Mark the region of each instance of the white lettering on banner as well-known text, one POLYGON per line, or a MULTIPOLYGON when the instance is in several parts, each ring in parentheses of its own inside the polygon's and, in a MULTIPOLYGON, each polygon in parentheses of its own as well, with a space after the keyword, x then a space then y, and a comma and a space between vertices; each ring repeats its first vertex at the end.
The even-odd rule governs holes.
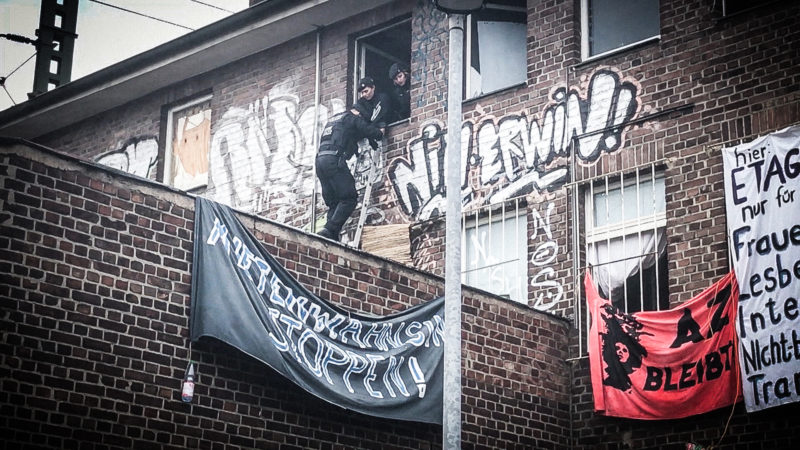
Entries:
POLYGON ((737 332, 740 338, 739 355, 745 402, 748 411, 755 411, 787 403, 800 401, 800 337, 798 333, 798 295, 800 288, 800 216, 796 193, 800 188, 800 126, 794 126, 760 138, 752 142, 723 150, 725 170, 725 190, 729 243, 740 290, 737 318, 737 332))
POLYGON ((330 366, 343 366, 342 382, 350 393, 356 393, 351 377, 360 377, 363 392, 374 398, 395 397, 399 394, 406 397, 412 396, 401 376, 401 370, 407 370, 421 390, 419 396, 424 397, 425 378, 416 359, 375 353, 411 347, 442 347, 445 322, 440 315, 434 315, 430 320, 393 323, 385 322, 368 323, 336 313, 333 318, 311 299, 298 295, 279 278, 266 261, 248 248, 245 242, 237 236, 230 237, 230 233, 223 221, 216 217, 205 243, 210 246, 220 245, 230 255, 232 249, 237 269, 243 272, 261 295, 266 295, 269 303, 267 320, 272 324, 269 336, 276 349, 289 355, 317 378, 324 379, 331 385, 335 384, 330 372, 330 366), (365 351, 360 354, 343 348, 336 344, 355 346, 365 351), (319 335, 327 330, 327 340, 319 335))

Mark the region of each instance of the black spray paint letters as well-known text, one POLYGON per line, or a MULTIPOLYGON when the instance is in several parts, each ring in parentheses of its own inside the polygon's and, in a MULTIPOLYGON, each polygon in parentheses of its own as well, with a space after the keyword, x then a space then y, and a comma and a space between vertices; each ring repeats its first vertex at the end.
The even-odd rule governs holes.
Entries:
POLYGON ((688 388, 720 378, 724 371, 730 371, 732 367, 731 361, 734 357, 733 351, 734 347, 731 340, 717 350, 711 351, 696 361, 687 362, 675 367, 660 367, 646 366, 647 376, 642 390, 649 391, 655 391, 659 390, 670 391, 688 388))
MULTIPOLYGON (((741 191, 746 187, 746 183, 738 181, 751 170, 756 180, 757 193, 768 192, 772 183, 779 182, 782 186, 789 180, 796 178, 800 173, 800 149, 796 148, 790 149, 782 159, 777 155, 771 155, 767 163, 766 147, 739 151, 734 149, 737 167, 731 171, 731 182, 734 204, 739 205, 749 200, 741 191)), ((750 213, 749 217, 752 218, 765 211, 764 205, 769 201, 765 199, 751 206, 745 206, 742 210, 742 219, 746 220, 746 212, 750 213)), ((794 198, 794 191, 779 188, 780 192, 776 198, 781 205, 792 202, 794 198)))

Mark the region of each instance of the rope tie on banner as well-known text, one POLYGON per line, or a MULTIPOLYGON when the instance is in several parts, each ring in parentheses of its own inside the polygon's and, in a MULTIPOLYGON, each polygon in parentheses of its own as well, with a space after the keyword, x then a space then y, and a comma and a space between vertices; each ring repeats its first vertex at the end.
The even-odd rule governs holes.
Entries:
MULTIPOLYGON (((726 421, 725 426, 721 435, 715 444, 711 444, 708 448, 708 450, 713 450, 719 446, 726 435, 733 416, 738 398, 738 395, 731 406, 730 413, 726 421)), ((741 376, 738 364, 734 365, 736 373, 736 391, 738 394, 741 384, 741 376)), ((714 298, 716 298, 720 291, 720 287, 718 283, 715 283, 714 288, 714 298)), ((711 308, 709 308, 707 314, 707 319, 706 324, 710 325, 711 316, 712 316, 711 308)), ((734 345, 733 354, 738 356, 738 343, 734 339, 734 345)), ((731 291, 733 288, 733 283, 737 283, 735 278, 730 281, 731 285, 731 291)))

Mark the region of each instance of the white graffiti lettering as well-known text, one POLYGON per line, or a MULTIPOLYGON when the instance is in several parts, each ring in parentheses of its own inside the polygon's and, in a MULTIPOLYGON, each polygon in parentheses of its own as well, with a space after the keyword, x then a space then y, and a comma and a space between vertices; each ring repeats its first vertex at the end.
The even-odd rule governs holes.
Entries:
MULTIPOLYGON (((294 211, 306 216, 311 214, 308 208, 297 210, 298 200, 310 196, 315 182, 313 167, 316 145, 314 141, 314 107, 300 108, 300 98, 277 86, 266 96, 242 108, 232 107, 224 113, 212 137, 210 153, 210 193, 216 201, 250 212, 259 212, 269 208, 275 220, 284 221, 294 211)), ((318 132, 322 130, 329 117, 344 110, 344 103, 340 100, 331 100, 330 107, 320 105, 317 122, 318 132)))
MULTIPOLYGON (((604 152, 616 151, 623 144, 622 131, 637 113, 636 86, 630 81, 621 81, 616 71, 598 70, 589 81, 583 98, 578 89, 558 88, 552 95, 553 103, 545 109, 539 118, 521 115, 508 115, 501 118, 486 116, 477 121, 467 120, 462 124, 461 139, 462 203, 469 204, 479 201, 493 203, 531 192, 552 189, 564 182, 567 176, 566 160, 571 148, 577 157, 585 161, 594 161, 604 152), (469 184, 471 170, 477 173, 480 186, 474 188, 469 184), (490 195, 479 195, 474 190, 487 191, 490 195)), ((423 220, 440 213, 444 190, 444 166, 446 130, 437 122, 423 124, 418 137, 407 142, 407 154, 392 161, 389 166, 388 174, 400 208, 410 219, 423 220)))
POLYGON ((534 299, 533 308, 544 311, 552 309, 561 299, 563 295, 563 287, 558 283, 554 269, 549 265, 556 260, 559 248, 557 242, 554 238, 551 223, 551 215, 556 206, 552 203, 548 203, 544 217, 541 216, 537 210, 533 208, 533 233, 531 241, 537 238, 540 229, 544 232, 543 241, 537 245, 531 257, 531 262, 535 267, 535 273, 530 282, 534 299))
POLYGON ((131 139, 120 145, 118 149, 98 156, 96 162, 131 174, 145 178, 150 178, 157 165, 158 159, 158 144, 156 138, 152 137, 140 137, 131 139))

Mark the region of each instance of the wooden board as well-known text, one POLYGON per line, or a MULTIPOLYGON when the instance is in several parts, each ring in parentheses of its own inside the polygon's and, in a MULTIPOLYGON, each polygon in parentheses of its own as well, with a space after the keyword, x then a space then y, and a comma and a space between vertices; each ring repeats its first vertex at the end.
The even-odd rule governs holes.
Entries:
POLYGON ((368 226, 364 226, 361 238, 361 246, 362 250, 408 265, 412 263, 410 252, 409 224, 387 224, 389 225, 368 226))

